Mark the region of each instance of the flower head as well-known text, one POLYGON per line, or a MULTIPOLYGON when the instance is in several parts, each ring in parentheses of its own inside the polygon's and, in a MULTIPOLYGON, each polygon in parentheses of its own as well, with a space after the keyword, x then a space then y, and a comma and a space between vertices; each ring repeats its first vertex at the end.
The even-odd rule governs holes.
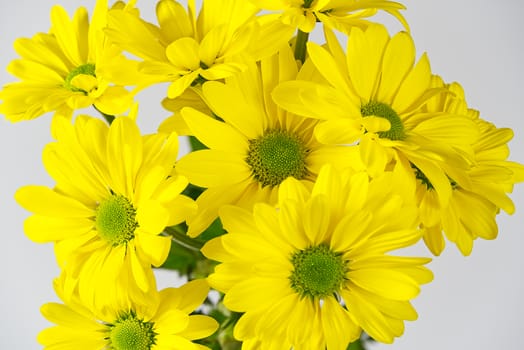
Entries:
POLYGON ((370 176, 376 176, 394 166, 403 166, 407 174, 413 173, 411 168, 420 170, 434 186, 440 202, 446 205, 451 195, 451 186, 448 176, 457 179, 464 173, 460 170, 468 169, 474 159, 471 145, 478 137, 478 127, 469 117, 444 111, 428 111, 423 108, 430 98, 443 91, 431 85, 432 78, 428 57, 424 54, 415 64, 415 48, 410 35, 402 31, 390 38, 385 27, 378 25, 370 25, 365 32, 355 27, 350 33, 346 54, 332 33, 326 32, 327 44, 325 48, 308 42, 308 51, 311 61, 327 83, 296 81, 285 82, 275 89, 273 96, 277 104, 288 111, 308 117, 316 118, 322 121, 315 129, 315 135, 320 142, 327 144, 342 144, 357 148, 370 176))
MULTIPOLYGON (((194 280, 178 288, 168 288, 158 292, 158 298, 151 298, 146 305, 126 305, 114 304, 102 310, 90 307, 84 304, 78 297, 68 298, 64 304, 54 303, 49 303, 42 306, 41 311, 44 317, 56 325, 41 332, 38 336, 38 341, 48 349, 59 347, 64 350, 85 349, 144 350, 193 349, 208 349, 207 347, 193 343, 192 340, 203 338, 211 334, 216 330, 218 325, 215 320, 210 317, 202 315, 190 315, 205 299, 209 288, 204 280, 194 280)), ((58 281, 55 288, 59 295, 63 295, 62 287, 58 281)))
POLYGON ((321 171, 311 191, 293 178, 288 179, 280 186, 278 209, 263 203, 256 204, 252 212, 236 207, 228 206, 221 209, 220 216, 227 233, 207 243, 202 250, 207 257, 221 262, 208 279, 211 286, 225 293, 224 304, 231 310, 244 313, 235 327, 234 334, 237 339, 253 344, 252 349, 268 349, 277 344, 282 348, 346 349, 349 343, 359 337, 362 329, 376 340, 388 343, 403 333, 403 320, 414 320, 417 316, 409 301, 419 293, 419 285, 431 281, 432 273, 422 266, 430 259, 393 256, 385 254, 392 250, 405 247, 418 241, 422 234, 417 228, 417 209, 391 190, 393 172, 371 181, 365 173, 350 174, 337 172, 327 165, 321 171))
POLYGON ((512 201, 507 194, 511 192, 515 183, 524 181, 524 166, 515 162, 507 160, 509 153, 508 143, 513 136, 513 132, 507 128, 498 128, 494 125, 480 118, 479 112, 468 108, 462 87, 457 83, 445 84, 440 77, 434 77, 433 86, 445 87, 446 91, 430 100, 426 107, 428 111, 443 111, 459 115, 468 116, 476 125, 480 131, 479 136, 471 145, 474 155, 472 166, 465 170, 463 175, 455 179, 452 175, 448 175, 453 189, 448 205, 441 205, 438 200, 432 183, 418 170, 417 175, 417 201, 421 209, 421 219, 424 230, 424 241, 433 254, 438 255, 443 251, 445 245, 444 236, 450 241, 456 244, 462 254, 469 255, 473 247, 473 241, 478 238, 493 239, 497 237, 498 227, 495 219, 501 208, 508 214, 513 214, 515 209, 512 201))
POLYGON ((156 10, 158 25, 146 22, 136 15, 120 10, 114 10, 109 12, 109 25, 106 31, 110 39, 120 47, 143 60, 139 66, 140 71, 150 76, 152 82, 171 82, 167 92, 168 98, 176 98, 191 86, 196 86, 207 80, 219 80, 234 75, 246 68, 238 59, 241 55, 248 54, 257 59, 276 51, 275 43, 283 43, 278 32, 272 32, 270 28, 262 28, 253 21, 257 8, 246 0, 203 1, 201 9, 197 16, 195 1, 188 1, 188 11, 178 2, 173 0, 162 0, 158 2, 156 10))
POLYGON ((126 292, 131 300, 143 300, 156 287, 150 265, 159 266, 165 261, 172 242, 169 237, 159 235, 165 227, 182 222, 195 210, 194 202, 181 194, 188 182, 183 176, 170 176, 178 151, 177 134, 141 136, 135 123, 130 117, 118 117, 110 127, 97 119, 81 115, 73 125, 63 117, 55 117, 51 130, 57 141, 46 146, 43 157, 46 168, 56 182, 54 190, 43 186, 25 186, 17 191, 16 200, 25 208, 35 214, 25 221, 25 231, 29 238, 38 242, 55 242, 55 252, 59 263, 72 286, 77 286, 82 297, 97 306, 110 304, 116 299, 127 298, 126 292))
POLYGON ((98 0, 90 23, 87 11, 84 7, 79 8, 71 20, 63 7, 54 6, 51 11, 51 28, 49 33, 40 33, 31 38, 19 38, 13 46, 21 58, 11 62, 7 71, 22 80, 4 86, 0 93, 0 112, 12 121, 18 121, 32 119, 54 110, 63 115, 69 115, 75 110, 93 105, 102 112, 111 115, 121 114, 132 105, 132 95, 122 86, 113 84, 104 73, 104 66, 110 61, 118 61, 123 68, 128 62, 115 47, 107 43, 103 30, 106 24, 107 0, 98 0))
POLYGON ((277 54, 262 61, 260 67, 252 63, 248 64, 248 70, 235 77, 227 79, 225 83, 208 82, 203 85, 203 95, 213 112, 223 120, 221 121, 190 108, 181 110, 183 117, 190 130, 208 149, 190 153, 178 161, 176 170, 188 178, 191 183, 206 189, 197 200, 199 209, 196 215, 188 221, 189 227, 189 235, 197 235, 217 217, 219 207, 226 204, 233 204, 248 208, 258 201, 276 204, 278 187, 288 177, 293 177, 302 182, 312 184, 322 165, 326 163, 332 163, 340 166, 350 164, 353 157, 352 150, 345 147, 321 145, 314 137, 313 132, 318 120, 303 118, 287 112, 275 105, 270 96, 271 91, 278 82, 296 78, 300 73, 290 50, 287 46, 277 54))

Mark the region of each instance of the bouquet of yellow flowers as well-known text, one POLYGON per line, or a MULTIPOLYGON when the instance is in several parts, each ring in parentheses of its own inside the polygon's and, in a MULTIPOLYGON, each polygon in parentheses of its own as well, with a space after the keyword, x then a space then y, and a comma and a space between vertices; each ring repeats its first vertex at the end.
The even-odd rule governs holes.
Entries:
POLYGON ((434 276, 426 265, 451 244, 467 257, 476 238, 491 240, 498 236, 496 217, 501 210, 511 215, 516 210, 509 196, 515 183, 524 181, 524 166, 508 159, 512 129, 496 127, 466 103, 464 90, 458 82, 447 82, 431 70, 428 55, 417 56, 403 4, 388 0, 250 0, 156 1, 156 20, 145 20, 135 1, 96 0, 93 9, 78 8, 72 16, 61 6, 52 6, 50 31, 15 40, 14 47, 19 56, 6 69, 18 79, 0 89, 0 113, 13 122, 32 120, 50 112, 52 142, 44 147, 42 160, 54 186, 26 185, 16 191, 15 200, 31 214, 24 223, 25 234, 36 243, 53 243, 60 274, 53 282, 60 301, 42 305, 41 312, 54 326, 42 330, 36 339, 47 349, 166 350, 170 349, 317 350, 365 349, 372 342, 391 343, 404 332, 404 322, 418 318, 411 302, 434 276), (166 87, 158 101, 171 113, 152 134, 142 134, 136 122, 142 118, 136 95, 159 84, 166 87), (157 288, 155 269, 172 269, 188 282, 179 287, 157 288), (425 256, 413 257, 399 251, 421 241, 428 247, 425 256), (403 29, 391 34, 376 15, 390 15, 403 29), (179 152, 180 140, 189 140, 191 152, 179 152))

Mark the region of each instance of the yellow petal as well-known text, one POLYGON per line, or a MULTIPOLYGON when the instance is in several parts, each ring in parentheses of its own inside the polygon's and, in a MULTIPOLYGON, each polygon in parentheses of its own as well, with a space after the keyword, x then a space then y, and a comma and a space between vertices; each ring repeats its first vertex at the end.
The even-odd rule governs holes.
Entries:
POLYGON ((200 150, 202 151, 191 152, 179 160, 176 167, 177 171, 188 178, 190 182, 198 186, 209 188, 212 187, 236 184, 242 182, 251 176, 251 171, 249 167, 245 162, 244 157, 240 155, 217 150, 200 150))
POLYGON ((85 206, 80 202, 74 199, 60 194, 44 186, 39 186, 32 185, 22 187, 16 192, 15 197, 16 201, 23 207, 28 210, 37 214, 45 216, 69 218, 88 218, 94 216, 94 210, 85 206))
POLYGON ((223 84, 218 82, 208 82, 203 85, 203 93, 206 100, 209 104, 211 109, 221 118, 230 124, 249 139, 255 139, 264 133, 263 122, 267 118, 263 113, 263 105, 260 105, 261 108, 249 104, 245 97, 240 90, 232 86, 223 84), (230 101, 236 101, 233 106, 230 101), (245 116, 251 116, 248 118, 245 116))
POLYGON ((76 23, 70 20, 66 11, 62 6, 55 5, 51 10, 51 20, 52 26, 51 30, 55 36, 60 47, 68 59, 76 66, 86 63, 87 57, 87 53, 85 49, 82 49, 82 41, 87 42, 87 32, 84 32, 82 36, 80 30, 85 31, 88 27, 87 10, 83 7, 78 9, 75 15, 76 23), (77 28, 75 28, 75 24, 77 24, 77 28))
POLYGON ((219 212, 223 227, 226 231, 231 232, 239 232, 247 234, 258 235, 259 233, 255 224, 252 212, 240 207, 231 205, 227 205, 220 208, 219 212))
POLYGON ((324 303, 321 309, 321 315, 322 325, 328 349, 341 350, 346 350, 349 343, 354 341, 359 338, 361 331, 360 327, 354 323, 349 314, 336 300, 334 297, 324 298, 324 303))
POLYGON ((167 96, 172 99, 177 97, 181 95, 186 89, 190 87, 193 82, 197 79, 201 70, 199 68, 198 70, 189 72, 188 74, 183 75, 172 83, 171 84, 168 89, 167 96))
POLYGON ((22 80, 33 83, 49 85, 50 88, 53 85, 61 86, 64 82, 64 77, 51 68, 40 63, 27 60, 22 60, 20 59, 11 61, 7 67, 7 71, 22 80))
POLYGON ((439 256, 445 248, 445 241, 442 233, 442 229, 440 225, 434 227, 428 227, 424 228, 424 234, 423 238, 426 245, 433 255, 439 256))
POLYGON ((304 231, 313 246, 315 246, 325 241, 327 237, 330 220, 330 208, 328 204, 328 199, 325 195, 317 194, 311 198, 311 200, 307 202, 305 209, 306 216, 302 218, 303 222, 304 231))
POLYGON ((135 282, 142 292, 147 292, 150 288, 149 281, 146 273, 144 263, 139 260, 135 251, 130 250, 127 255, 130 260, 132 274, 134 278, 135 282))
POLYGON ((183 337, 191 340, 196 339, 201 339, 206 337, 214 333, 218 328, 218 323, 211 317, 203 315, 190 315, 188 324, 184 330, 178 333, 179 335, 183 337))
POLYGON ((160 43, 157 37, 148 24, 137 16, 128 11, 120 10, 110 10, 107 15, 108 27, 105 31, 111 41, 115 42, 123 49, 145 60, 160 61, 166 61, 165 49, 160 43))
POLYGON ((167 36, 168 42, 172 42, 179 38, 186 37, 193 37, 193 26, 189 17, 186 11, 182 5, 175 1, 161 1, 157 3, 156 12, 157 18, 163 34, 167 36))
POLYGON ((199 196, 197 200, 198 211, 194 216, 188 219, 188 235, 191 237, 195 237, 208 227, 217 217, 219 208, 224 205, 236 203, 246 188, 246 184, 242 183, 234 186, 229 186, 229 185, 208 189, 199 196))
POLYGON ((201 71, 200 74, 202 77, 208 80, 218 80, 230 77, 235 75, 241 72, 246 70, 247 67, 241 63, 237 63, 231 62, 229 63, 215 64, 209 68, 201 71))
POLYGON ((400 32, 394 36, 389 42, 384 52, 384 57, 382 63, 382 78, 377 95, 378 101, 391 102, 393 98, 398 90, 407 74, 413 66, 415 57, 415 47, 411 38, 406 32, 400 32))
POLYGON ((94 103, 97 109, 106 114, 113 115, 119 115, 123 113, 130 108, 133 102, 133 95, 124 88, 119 86, 109 86, 104 92, 94 103))
POLYGON ((170 62, 177 68, 192 71, 200 69, 199 49, 199 45, 193 38, 189 37, 183 37, 171 43, 166 49, 166 54, 170 62))
POLYGON ((39 243, 55 241, 71 238, 70 237, 82 235, 89 232, 94 229, 94 224, 93 219, 77 218, 56 218, 37 215, 33 215, 26 219, 24 223, 24 230, 27 236, 32 240, 39 243))
POLYGON ((163 206, 168 210, 169 214, 169 220, 165 226, 171 226, 176 225, 182 222, 189 220, 189 218, 195 215, 197 211, 197 205, 195 201, 191 198, 183 195, 180 195, 163 206))
POLYGON ((136 176, 142 162, 142 138, 139 130, 134 121, 126 117, 121 117, 115 119, 111 125, 108 136, 107 145, 107 160, 109 165, 109 171, 112 180, 111 189, 115 192, 131 198, 134 191, 136 176))
POLYGON ((158 201, 149 200, 141 203, 140 207, 137 209, 136 220, 138 223, 139 229, 149 234, 155 235, 161 233, 165 227, 169 219, 169 213, 166 208, 161 205, 158 201))
POLYGON ((227 292, 223 302, 229 309, 237 311, 255 310, 268 308, 276 302, 284 298, 292 293, 291 289, 282 284, 282 281, 278 279, 253 277, 245 280, 237 284, 227 292))
POLYGON ((209 291, 209 286, 205 279, 196 279, 184 284, 178 288, 167 288, 160 291, 160 298, 161 302, 158 309, 160 313, 174 309, 177 309, 186 314, 190 314, 203 303, 209 291))
POLYGON ((81 314, 76 312, 68 306, 62 304, 56 303, 48 303, 43 305, 40 310, 43 316, 49 321, 58 325, 73 329, 88 331, 99 330, 102 326, 95 322, 91 319, 86 317, 81 314))
POLYGON ((158 267, 163 264, 166 260, 170 250, 171 244, 171 239, 168 237, 158 236, 147 234, 140 234, 134 237, 136 241, 137 239, 137 244, 147 257, 148 257, 149 261, 153 266, 158 267))
POLYGON ((429 61, 426 54, 424 54, 415 66, 409 73, 404 80, 391 106, 398 114, 400 114, 419 103, 418 99, 428 90, 431 79, 431 71, 429 61))
POLYGON ((76 88, 89 94, 92 91, 98 86, 98 82, 97 78, 91 75, 83 74, 77 74, 71 81, 71 86, 75 87, 76 88))
POLYGON ((365 101, 372 101, 373 94, 379 79, 379 75, 383 53, 385 46, 389 40, 389 36, 385 27, 378 25, 372 25, 363 33, 359 28, 355 27, 351 30, 347 51, 347 64, 352 83, 359 96, 365 101))
POLYGON ((351 96, 352 92, 349 87, 350 84, 345 74, 340 70, 339 65, 334 59, 332 55, 326 51, 327 50, 317 44, 312 42, 308 42, 307 45, 308 54, 313 63, 327 81, 339 91, 347 96, 351 96))
POLYGON ((154 319, 155 330, 160 334, 173 334, 178 333, 184 330, 187 326, 189 322, 189 316, 185 313, 180 310, 174 308, 167 310, 160 310, 157 314, 154 319))
POLYGON ((406 275, 392 269, 368 268, 362 268, 364 269, 350 271, 347 276, 349 280, 362 288, 385 298, 396 300, 409 300, 417 296, 420 290, 418 283, 406 275))
POLYGON ((181 113, 185 121, 192 133, 194 135, 204 144, 209 148, 224 151, 238 153, 243 155, 247 154, 248 144, 246 137, 226 123, 218 121, 192 108, 183 108, 181 113))
POLYGON ((393 342, 393 336, 388 323, 383 314, 379 312, 375 306, 371 304, 356 291, 348 291, 344 290, 340 292, 346 304, 351 306, 351 314, 358 325, 369 335, 374 339, 383 343, 389 344, 393 342))

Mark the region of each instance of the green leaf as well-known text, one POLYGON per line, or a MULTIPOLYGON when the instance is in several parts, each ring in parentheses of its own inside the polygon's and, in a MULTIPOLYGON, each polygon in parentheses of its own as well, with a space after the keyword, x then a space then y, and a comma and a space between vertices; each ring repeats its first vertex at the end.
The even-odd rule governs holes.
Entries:
POLYGON ((365 350, 365 348, 362 343, 360 339, 354 342, 350 343, 347 349, 348 350, 365 350))

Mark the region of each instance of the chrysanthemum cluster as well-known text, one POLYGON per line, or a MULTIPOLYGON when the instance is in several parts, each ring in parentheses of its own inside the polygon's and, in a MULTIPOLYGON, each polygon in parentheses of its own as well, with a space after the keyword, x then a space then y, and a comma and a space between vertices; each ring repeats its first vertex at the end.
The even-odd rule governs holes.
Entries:
POLYGON ((511 215, 516 209, 508 196, 514 184, 524 181, 524 166, 508 160, 512 130, 494 126, 466 104, 464 91, 458 83, 447 83, 431 71, 427 54, 418 57, 400 3, 391 1, 325 0, 203 0, 199 6, 193 1, 158 0, 154 24, 143 19, 134 1, 117 1, 110 7, 106 0, 97 0, 90 21, 87 9, 79 8, 71 19, 61 6, 52 7, 50 31, 14 42, 19 57, 7 67, 20 81, 6 84, 0 92, 0 113, 13 122, 32 119, 53 111, 51 133, 55 141, 44 147, 43 164, 55 183, 54 187, 25 185, 15 193, 18 203, 33 214, 24 222, 25 233, 33 242, 52 242, 61 272, 53 284, 62 302, 43 305, 42 314, 56 325, 41 332, 37 340, 48 349, 113 349, 117 350, 224 349, 345 350, 365 333, 377 342, 390 343, 403 334, 404 322, 418 318, 411 301, 434 276, 425 266, 431 258, 400 256, 394 251, 424 241, 432 255, 439 255, 445 247, 445 238, 469 256, 476 238, 495 239, 498 233, 496 217, 501 209, 511 215), (136 92, 166 81, 169 85, 161 104, 174 114, 160 124, 157 133, 143 136, 137 125, 136 92), (154 268, 173 268, 190 281, 182 287, 157 291, 154 268), (407 30, 391 34, 383 25, 373 22, 373 15, 382 10, 394 16, 407 30), (190 137, 192 152, 178 155, 178 137, 190 137), (315 44, 308 36, 317 25, 323 28, 324 40, 315 44), (101 116, 78 115, 75 111, 92 106, 101 116))

